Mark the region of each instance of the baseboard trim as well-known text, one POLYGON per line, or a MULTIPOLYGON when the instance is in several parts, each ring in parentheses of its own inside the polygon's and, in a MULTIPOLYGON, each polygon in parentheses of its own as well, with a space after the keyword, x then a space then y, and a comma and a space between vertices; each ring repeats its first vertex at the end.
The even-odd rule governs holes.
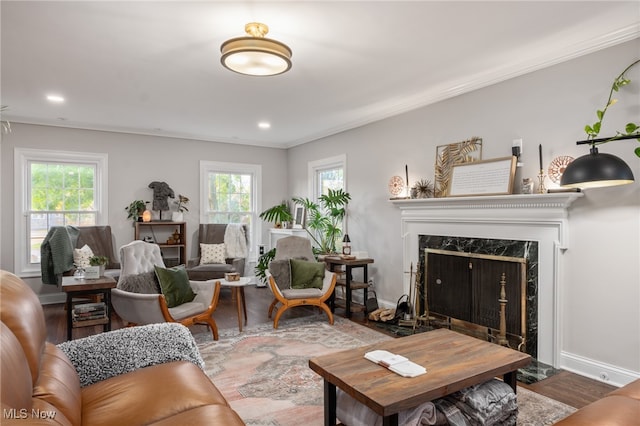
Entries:
POLYGON ((66 299, 66 298, 65 294, 59 293, 55 293, 51 294, 44 294, 38 295, 41 305, 58 304, 65 303, 66 299))
POLYGON ((620 387, 640 378, 640 373, 591 359, 567 352, 562 351, 560 355, 560 368, 564 369, 568 371, 606 383, 611 385, 620 387))

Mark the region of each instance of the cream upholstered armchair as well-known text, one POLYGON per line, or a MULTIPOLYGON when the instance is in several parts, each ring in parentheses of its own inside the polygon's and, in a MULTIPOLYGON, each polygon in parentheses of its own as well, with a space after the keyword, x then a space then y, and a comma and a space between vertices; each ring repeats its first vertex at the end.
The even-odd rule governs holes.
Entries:
POLYGON ((276 252, 274 260, 270 263, 269 268, 266 272, 270 289, 275 297, 268 310, 268 315, 270 319, 274 309, 279 305, 274 318, 274 328, 278 327, 279 319, 287 309, 298 306, 317 306, 327 314, 330 324, 334 323, 333 314, 326 302, 333 294, 336 283, 336 274, 325 269, 324 263, 316 262, 311 247, 311 241, 305 237, 290 236, 277 240, 276 245, 276 252), (322 277, 317 277, 319 285, 315 287, 305 288, 291 288, 296 279, 296 272, 300 261, 317 264, 317 270, 321 271, 322 277))
POLYGON ((220 289, 220 282, 215 280, 203 281, 189 281, 185 271, 174 268, 167 270, 164 264, 159 246, 155 244, 147 243, 137 240, 120 247, 121 272, 117 287, 112 290, 112 304, 117 314, 129 325, 140 325, 165 322, 177 322, 187 326, 198 323, 207 324, 211 329, 214 341, 218 339, 218 330, 212 315, 217 306, 220 289), (194 299, 186 301, 179 297, 175 300, 174 294, 163 294, 156 276, 156 266, 160 270, 163 277, 168 273, 173 280, 168 280, 171 287, 187 286, 190 290, 182 289, 196 294, 194 299))

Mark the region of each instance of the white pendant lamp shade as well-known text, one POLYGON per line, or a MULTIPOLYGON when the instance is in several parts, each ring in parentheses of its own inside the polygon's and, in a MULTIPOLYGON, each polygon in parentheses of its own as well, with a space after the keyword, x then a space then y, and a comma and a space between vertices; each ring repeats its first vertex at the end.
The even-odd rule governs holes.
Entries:
POLYGON ((245 25, 246 37, 233 38, 224 42, 221 46, 221 62, 224 67, 240 74, 259 76, 268 76, 281 74, 289 70, 292 65, 291 61, 292 51, 288 46, 278 41, 263 37, 268 33, 268 27, 261 23, 249 23, 245 25))

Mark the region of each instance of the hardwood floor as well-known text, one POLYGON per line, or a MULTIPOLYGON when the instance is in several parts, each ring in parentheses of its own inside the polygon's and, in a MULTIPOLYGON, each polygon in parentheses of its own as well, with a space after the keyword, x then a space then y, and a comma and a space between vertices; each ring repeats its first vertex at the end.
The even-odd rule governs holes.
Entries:
MULTIPOLYGON (((530 385, 519 383, 518 385, 574 407, 579 408, 601 398, 616 388, 610 385, 562 370, 557 374, 539 382, 530 385)), ((245 291, 248 321, 247 327, 258 324, 271 322, 267 317, 267 309, 272 300, 272 295, 268 289, 249 286, 245 291)), ((55 343, 60 343, 66 341, 66 318, 63 304, 44 305, 44 311, 48 334, 48 341, 55 343)), ((220 330, 238 327, 237 313, 229 289, 223 289, 220 298, 214 317, 220 330)), ((312 308, 300 307, 288 310, 282 317, 281 322, 291 318, 306 316, 315 312, 312 308)), ((102 326, 78 328, 73 330, 73 338, 79 338, 102 332, 102 326)), ((112 314, 112 329, 122 328, 124 324, 117 315, 112 314)), ((362 313, 355 313, 352 320, 366 326, 368 322, 362 313)), ((206 327, 202 325, 196 325, 189 328, 195 331, 205 331, 206 327)), ((338 309, 337 316, 343 313, 338 309)))

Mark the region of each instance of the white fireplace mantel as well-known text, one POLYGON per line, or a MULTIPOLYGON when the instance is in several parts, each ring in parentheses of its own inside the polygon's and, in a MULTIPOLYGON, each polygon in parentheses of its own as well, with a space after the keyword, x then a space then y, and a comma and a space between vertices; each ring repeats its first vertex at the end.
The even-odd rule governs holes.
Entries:
MULTIPOLYGON (((562 317, 560 309, 563 278, 563 255, 569 246, 568 226, 570 205, 576 200, 583 197, 583 193, 569 192, 567 193, 458 197, 419 199, 396 199, 389 201, 401 210, 401 236, 403 240, 403 264, 406 271, 411 264, 417 264, 419 241, 419 235, 435 235, 529 241, 537 241, 539 253, 538 284, 538 360, 558 367, 562 317)), ((405 291, 409 288, 409 277, 404 278, 405 291)))
POLYGON ((416 209, 469 208, 468 207, 488 209, 502 208, 506 208, 565 209, 576 199, 583 197, 583 192, 568 192, 564 193, 534 194, 499 195, 495 196, 477 196, 455 197, 412 199, 402 198, 389 200, 403 210, 416 209))
POLYGON ((402 221, 422 221, 456 223, 505 223, 535 225, 541 223, 558 227, 560 246, 565 249, 568 245, 568 230, 567 223, 569 207, 575 200, 584 196, 582 192, 569 192, 567 193, 539 194, 527 194, 488 196, 455 197, 416 199, 392 199, 391 202, 402 211, 402 221))

